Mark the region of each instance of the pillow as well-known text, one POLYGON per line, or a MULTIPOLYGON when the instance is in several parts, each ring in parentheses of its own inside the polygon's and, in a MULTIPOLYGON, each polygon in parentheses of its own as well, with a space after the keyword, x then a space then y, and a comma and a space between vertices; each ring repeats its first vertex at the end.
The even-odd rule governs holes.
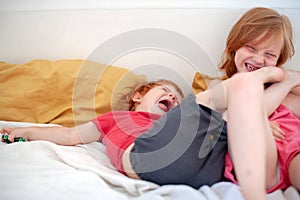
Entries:
POLYGON ((1 94, 0 103, 0 120, 13 121, 58 124, 68 126, 78 125, 89 121, 99 115, 109 111, 115 106, 116 98, 130 92, 137 82, 145 81, 145 76, 135 74, 126 69, 113 66, 109 66, 86 60, 59 60, 55 61, 43 60, 35 60, 22 64, 11 64, 0 61, 0 78, 1 82, 0 87, 1 94))
MULTIPOLYGON (((226 80, 228 77, 226 75, 219 77, 215 77, 209 76, 199 72, 196 72, 193 79, 192 86, 193 93, 196 94, 203 91, 207 89, 208 86, 211 86, 222 80, 226 80)), ((300 74, 300 71, 296 71, 299 72, 300 74)))
POLYGON ((208 86, 211 86, 218 82, 222 80, 224 80, 226 79, 225 75, 224 77, 215 77, 209 76, 199 72, 196 72, 193 79, 192 86, 193 93, 196 94, 203 91, 207 89, 208 86))

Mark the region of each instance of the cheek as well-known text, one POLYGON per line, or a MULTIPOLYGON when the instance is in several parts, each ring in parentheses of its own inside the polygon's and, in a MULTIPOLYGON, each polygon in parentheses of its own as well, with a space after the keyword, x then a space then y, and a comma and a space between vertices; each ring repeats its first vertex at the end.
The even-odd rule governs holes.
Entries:
POLYGON ((238 68, 240 68, 238 67, 242 65, 243 55, 241 51, 239 49, 238 52, 237 50, 234 58, 234 62, 236 67, 238 68))
POLYGON ((266 61, 266 66, 277 66, 277 60, 275 61, 266 61))

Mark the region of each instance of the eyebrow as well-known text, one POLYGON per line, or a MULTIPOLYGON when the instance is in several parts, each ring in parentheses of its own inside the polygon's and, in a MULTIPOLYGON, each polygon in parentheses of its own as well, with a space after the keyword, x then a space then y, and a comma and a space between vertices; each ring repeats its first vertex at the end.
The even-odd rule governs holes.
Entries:
POLYGON ((170 92, 171 92, 175 95, 178 100, 182 100, 183 98, 172 85, 162 85, 160 86, 165 88, 170 92))

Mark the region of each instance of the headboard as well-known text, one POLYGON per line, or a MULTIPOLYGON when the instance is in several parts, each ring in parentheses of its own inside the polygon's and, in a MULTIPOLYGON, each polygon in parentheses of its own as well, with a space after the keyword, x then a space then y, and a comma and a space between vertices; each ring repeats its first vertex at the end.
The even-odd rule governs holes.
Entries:
POLYGON ((224 2, 216 0, 210 1, 177 0, 171 1, 166 0, 156 1, 144 0, 146 1, 131 0, 123 1, 119 0, 103 1, 92 0, 88 1, 80 0, 71 1, 64 0, 58 1, 46 0, 42 1, 34 0, 19 1, 15 0, 0 0, 0 60, 10 63, 22 63, 36 59, 47 59, 51 60, 66 59, 90 59, 97 62, 128 68, 136 72, 147 74, 148 79, 159 78, 171 78, 177 80, 184 90, 188 91, 195 71, 200 71, 209 75, 218 75, 217 66, 220 60, 229 29, 242 14, 251 7, 260 6, 271 7, 288 16, 292 22, 294 28, 295 44, 296 53, 292 59, 287 65, 288 68, 299 70, 300 58, 300 5, 297 0, 279 1, 248 1, 232 0, 224 2))

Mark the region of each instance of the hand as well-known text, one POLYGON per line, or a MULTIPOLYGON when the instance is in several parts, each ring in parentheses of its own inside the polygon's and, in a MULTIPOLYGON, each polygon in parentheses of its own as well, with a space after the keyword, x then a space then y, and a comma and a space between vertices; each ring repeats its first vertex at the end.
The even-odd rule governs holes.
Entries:
POLYGON ((285 138, 285 134, 276 122, 272 121, 269 121, 270 126, 274 137, 276 139, 283 140, 285 138))
POLYGON ((0 133, 3 134, 7 134, 8 136, 8 140, 11 142, 15 142, 15 139, 22 138, 26 139, 26 133, 25 129, 27 128, 11 128, 3 127, 5 128, 0 129, 0 133))

